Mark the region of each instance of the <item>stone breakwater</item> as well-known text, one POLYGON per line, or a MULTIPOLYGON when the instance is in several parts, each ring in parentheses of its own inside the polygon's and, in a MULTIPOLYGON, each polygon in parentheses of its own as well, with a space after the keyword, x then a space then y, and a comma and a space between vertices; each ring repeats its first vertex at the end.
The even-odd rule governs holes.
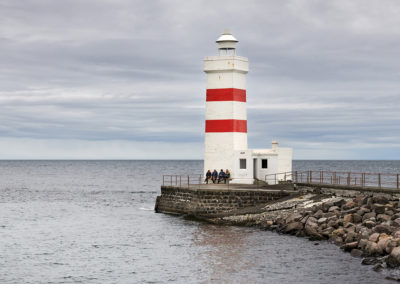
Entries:
POLYGON ((257 226, 264 229, 276 231, 280 233, 295 235, 299 237, 307 237, 311 240, 328 240, 338 245, 345 251, 356 257, 364 257, 362 264, 374 264, 376 271, 386 266, 391 268, 400 266, 400 211, 399 196, 394 194, 370 193, 346 192, 346 197, 340 194, 332 195, 336 192, 327 190, 323 193, 315 193, 309 192, 297 197, 267 205, 257 214, 248 214, 207 219, 212 223, 236 225, 257 226))

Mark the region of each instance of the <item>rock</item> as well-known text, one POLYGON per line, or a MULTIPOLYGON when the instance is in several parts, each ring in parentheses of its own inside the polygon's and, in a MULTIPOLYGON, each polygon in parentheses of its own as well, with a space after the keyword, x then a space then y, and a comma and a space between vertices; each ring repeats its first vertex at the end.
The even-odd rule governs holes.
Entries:
POLYGON ((344 242, 343 241, 342 237, 333 235, 331 237, 331 241, 335 243, 336 245, 340 245, 344 242))
POLYGON ((295 214, 292 214, 288 217, 286 219, 286 224, 289 224, 290 223, 299 221, 303 216, 302 215, 298 213, 293 213, 295 214))
POLYGON ((375 227, 376 223, 370 220, 366 220, 364 223, 364 224, 366 227, 371 229, 371 228, 375 227))
POLYGON ((386 246, 387 248, 388 244, 391 240, 391 238, 387 237, 385 238, 380 238, 378 242, 378 245, 382 251, 386 251, 386 246))
POLYGON ((383 214, 378 214, 377 217, 377 221, 382 222, 386 222, 390 220, 391 219, 389 215, 383 214))
POLYGON ((379 263, 377 264, 373 267, 374 272, 375 271, 379 271, 383 269, 383 267, 381 263, 379 263))
POLYGON ((340 199, 340 200, 334 202, 333 205, 338 207, 342 207, 345 203, 346 205, 346 201, 344 199, 340 199))
POLYGON ((390 201, 384 196, 380 195, 381 196, 377 195, 373 197, 372 198, 372 202, 375 203, 382 204, 386 204, 390 201))
POLYGON ((353 222, 353 216, 352 214, 348 214, 344 216, 343 221, 345 223, 349 223, 353 222))
POLYGON ((348 251, 348 252, 352 250, 357 248, 358 244, 358 242, 356 241, 354 242, 352 242, 344 244, 341 248, 345 250, 343 251, 348 251))
POLYGON ((386 263, 388 267, 394 268, 399 266, 400 264, 400 247, 397 247, 393 248, 388 258, 386 258, 386 263))
POLYGON ((349 232, 349 234, 348 232, 344 241, 346 243, 350 243, 356 241, 354 240, 358 240, 357 239, 358 234, 354 232, 349 232))
MULTIPOLYGON (((392 239, 393 238, 388 238, 388 240, 385 244, 385 248, 383 249, 387 252, 386 253, 390 254, 393 249, 397 246, 397 241, 392 239)), ((379 246, 379 243, 378 244, 379 246)))
POLYGON ((400 238, 400 230, 395 231, 393 234, 392 234, 394 238, 400 238))
POLYGON ((392 210, 390 210, 386 209, 385 214, 390 215, 388 216, 393 216, 394 215, 394 211, 392 210))
POLYGON ((392 226, 396 227, 400 227, 400 218, 397 218, 392 221, 392 226))
POLYGON ((397 213, 391 216, 392 221, 393 220, 398 219, 396 218, 400 218, 400 213, 397 213))
POLYGON ((331 206, 328 211, 329 212, 339 211, 340 208, 337 206, 331 206))
POLYGON ((351 256, 356 257, 361 257, 363 254, 364 253, 360 250, 355 248, 351 250, 351 256))
POLYGON ((357 205, 355 201, 351 200, 350 200, 346 202, 344 206, 345 209, 349 209, 355 207, 357 205))
POLYGON ((353 222, 356 223, 361 223, 362 221, 362 216, 357 213, 354 213, 353 216, 353 222))
POLYGON ((334 228, 332 227, 327 227, 327 228, 322 231, 321 230, 321 235, 325 237, 325 238, 329 238, 329 237, 334 230, 334 228))
POLYGON ((371 242, 377 242, 379 238, 380 234, 378 233, 373 233, 369 238, 368 240, 371 242))
POLYGON ((374 212, 368 212, 370 213, 365 213, 363 216, 362 221, 368 220, 369 219, 373 217, 376 217, 376 213, 374 212))
POLYGON ((364 250, 368 242, 368 240, 366 239, 360 239, 358 243, 358 247, 363 250, 364 250))
POLYGON ((306 226, 305 228, 306 236, 307 234, 309 236, 309 240, 315 241, 319 240, 323 240, 325 238, 315 230, 314 227, 308 226, 306 226))
POLYGON ((333 206, 333 203, 331 202, 327 202, 323 204, 321 209, 325 212, 328 212, 329 208, 333 206))
POLYGON ((373 230, 378 233, 382 233, 391 234, 392 232, 392 228, 389 226, 384 224, 380 224, 376 226, 375 226, 373 230))
POLYGON ((385 205, 379 204, 374 204, 373 208, 376 213, 379 214, 384 214, 385 212, 385 205))
POLYGON ((327 220, 327 218, 322 217, 324 218, 319 218, 317 222, 319 225, 320 225, 326 222, 327 220))
POLYGON ((345 233, 343 228, 339 228, 335 230, 331 233, 333 234, 331 235, 338 236, 342 237, 345 233))
POLYGON ((371 230, 367 229, 369 228, 364 228, 364 227, 360 229, 359 236, 358 234, 359 239, 368 239, 371 233, 371 230))
POLYGON ((367 257, 363 259, 361 263, 361 264, 366 265, 374 265, 378 263, 380 263, 380 261, 374 257, 367 257))
POLYGON ((321 209, 317 211, 313 216, 317 219, 319 219, 323 217, 324 213, 321 209))
POLYGON ((366 246, 365 249, 365 254, 369 256, 378 256, 382 254, 383 252, 380 248, 377 243, 372 241, 368 241, 366 246))
POLYGON ((317 219, 311 216, 307 219, 306 224, 307 225, 315 227, 317 226, 317 219))
POLYGON ((289 234, 293 234, 303 229, 303 224, 300 222, 292 222, 290 223, 285 227, 284 232, 289 234))

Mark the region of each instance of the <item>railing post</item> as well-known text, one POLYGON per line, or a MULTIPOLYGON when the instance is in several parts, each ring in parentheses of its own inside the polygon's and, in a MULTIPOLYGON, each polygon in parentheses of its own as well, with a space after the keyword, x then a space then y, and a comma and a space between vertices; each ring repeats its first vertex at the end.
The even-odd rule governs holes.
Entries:
POLYGON ((170 179, 170 184, 172 187, 172 178, 173 176, 171 174, 170 179))
POLYGON ((321 179, 320 182, 322 185, 324 182, 324 180, 323 171, 321 171, 320 174, 321 179))
POLYGON ((180 176, 180 188, 182 185, 181 184, 181 180, 182 176, 180 174, 179 178, 180 176))
POLYGON ((276 174, 275 172, 274 179, 275 180, 274 182, 275 186, 277 184, 276 181, 276 174))
POLYGON ((165 179, 165 175, 163 175, 163 187, 165 183, 165 181, 164 183, 165 179))
POLYGON ((286 181, 286 173, 285 171, 284 178, 285 183, 286 181))
POLYGON ((299 172, 295 171, 295 182, 298 183, 298 173, 299 172))
POLYGON ((398 190, 399 188, 399 174, 397 174, 396 182, 397 188, 398 190))
POLYGON ((190 179, 189 174, 187 177, 188 187, 189 189, 190 179))
POLYGON ((381 175, 382 174, 378 173, 378 187, 381 188, 381 175))
POLYGON ((177 186, 177 174, 175 177, 175 186, 177 186))
POLYGON ((350 186, 350 174, 351 176, 350 172, 348 172, 347 183, 348 186, 350 186))
POLYGON ((310 171, 310 176, 309 174, 310 179, 309 183, 312 183, 312 171, 310 171))

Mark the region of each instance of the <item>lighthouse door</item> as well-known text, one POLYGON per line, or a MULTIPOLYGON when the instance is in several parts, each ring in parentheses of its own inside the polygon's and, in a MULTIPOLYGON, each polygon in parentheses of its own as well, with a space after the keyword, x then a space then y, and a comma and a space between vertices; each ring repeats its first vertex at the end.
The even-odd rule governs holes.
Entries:
POLYGON ((255 158, 253 158, 253 178, 257 179, 258 178, 257 173, 257 159, 255 158))

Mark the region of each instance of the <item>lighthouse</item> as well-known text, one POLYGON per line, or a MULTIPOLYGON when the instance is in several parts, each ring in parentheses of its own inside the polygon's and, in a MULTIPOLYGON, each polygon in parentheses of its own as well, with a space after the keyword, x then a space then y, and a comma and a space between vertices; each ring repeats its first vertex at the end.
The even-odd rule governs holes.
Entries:
POLYGON ((231 173, 232 183, 253 183, 255 178, 259 179, 275 170, 284 170, 291 171, 291 161, 292 151, 288 148, 279 148, 278 143, 274 141, 272 149, 254 150, 248 150, 247 133, 246 88, 246 75, 249 69, 248 58, 237 55, 236 48, 238 41, 229 30, 224 30, 221 36, 217 39, 218 51, 218 56, 209 56, 204 59, 204 71, 207 76, 205 127, 204 173, 208 170, 224 170, 228 169, 231 173), (281 167, 278 166, 281 159, 281 167))

